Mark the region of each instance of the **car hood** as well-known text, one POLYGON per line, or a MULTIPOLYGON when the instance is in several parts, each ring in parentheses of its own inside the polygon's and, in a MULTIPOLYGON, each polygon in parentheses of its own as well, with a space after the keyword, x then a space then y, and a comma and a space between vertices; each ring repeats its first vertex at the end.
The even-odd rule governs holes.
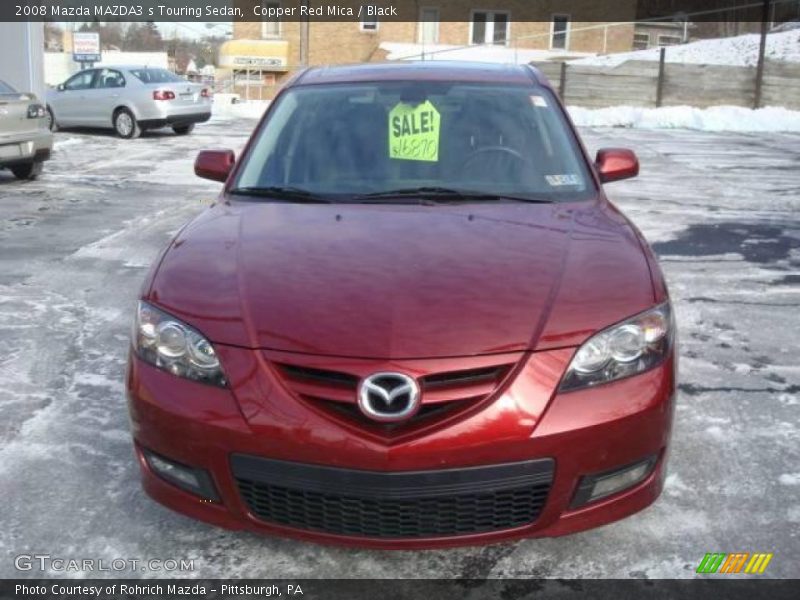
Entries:
POLYGON ((282 203, 237 202, 213 206, 180 232, 164 255, 146 295, 154 303, 193 326, 215 343, 315 354, 371 358, 415 358, 450 357, 577 345, 597 330, 651 306, 654 298, 648 266, 638 238, 625 219, 603 201, 566 204, 390 205, 309 205, 282 203))

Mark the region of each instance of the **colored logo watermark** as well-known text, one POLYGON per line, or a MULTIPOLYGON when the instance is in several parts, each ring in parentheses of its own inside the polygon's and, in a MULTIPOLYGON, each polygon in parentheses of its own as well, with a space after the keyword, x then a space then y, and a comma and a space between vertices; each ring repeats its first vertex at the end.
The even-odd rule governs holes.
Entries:
POLYGON ((759 574, 764 573, 773 556, 773 553, 706 553, 696 570, 697 573, 708 574, 720 573, 723 574, 759 574))

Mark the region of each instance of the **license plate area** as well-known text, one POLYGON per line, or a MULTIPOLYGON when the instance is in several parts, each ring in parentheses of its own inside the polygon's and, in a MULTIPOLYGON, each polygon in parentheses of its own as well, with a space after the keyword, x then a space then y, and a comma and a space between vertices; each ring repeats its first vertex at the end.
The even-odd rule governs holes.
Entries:
POLYGON ((6 159, 13 158, 21 158, 23 155, 23 150, 20 144, 11 144, 9 145, 4 145, 0 146, 0 158, 6 159))

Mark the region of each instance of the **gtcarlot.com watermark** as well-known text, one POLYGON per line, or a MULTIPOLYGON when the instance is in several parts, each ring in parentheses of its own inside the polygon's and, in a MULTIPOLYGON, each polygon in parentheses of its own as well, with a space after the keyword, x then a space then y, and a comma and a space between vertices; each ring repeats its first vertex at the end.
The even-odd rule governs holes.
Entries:
POLYGON ((55 556, 48 554, 20 554, 15 557, 14 566, 19 571, 37 571, 53 573, 104 572, 181 572, 194 571, 194 559, 160 559, 152 558, 148 559, 132 558, 80 558, 55 556))

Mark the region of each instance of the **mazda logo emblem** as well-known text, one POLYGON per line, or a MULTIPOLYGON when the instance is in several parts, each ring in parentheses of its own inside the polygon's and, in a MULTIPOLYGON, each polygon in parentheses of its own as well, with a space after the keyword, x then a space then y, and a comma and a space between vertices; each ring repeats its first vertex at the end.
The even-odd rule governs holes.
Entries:
POLYGON ((361 381, 358 392, 358 403, 361 410, 366 416, 375 420, 385 422, 392 422, 406 419, 413 415, 418 409, 420 400, 420 392, 419 387, 415 379, 404 374, 393 372, 381 372, 370 375, 361 381))

